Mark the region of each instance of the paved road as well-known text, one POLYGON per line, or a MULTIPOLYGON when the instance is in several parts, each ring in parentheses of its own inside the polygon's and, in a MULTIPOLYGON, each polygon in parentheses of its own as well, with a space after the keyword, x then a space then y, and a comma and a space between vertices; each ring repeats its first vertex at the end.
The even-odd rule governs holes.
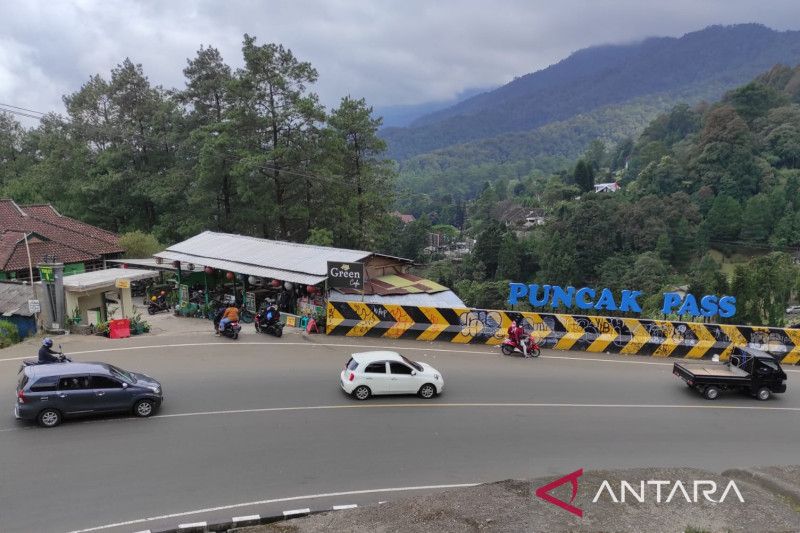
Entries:
POLYGON ((146 420, 118 418, 66 423, 50 431, 15 422, 10 414, 20 349, 0 353, 0 385, 8 402, 0 417, 0 528, 3 532, 134 531, 175 527, 180 523, 229 520, 233 516, 276 513, 281 510, 387 500, 425 490, 359 493, 389 488, 422 487, 561 474, 583 467, 694 466, 718 470, 746 465, 798 463, 800 389, 792 385, 800 373, 790 372, 789 392, 765 403, 736 395, 710 403, 684 387, 671 374, 670 361, 550 352, 535 361, 506 357, 488 347, 286 335, 281 341, 247 334, 238 342, 198 334, 180 337, 148 337, 118 341, 72 338, 68 347, 76 360, 103 360, 160 378, 167 398, 159 416, 146 420), (362 404, 344 396, 337 384, 338 373, 350 353, 371 346, 393 346, 440 369, 446 379, 446 394, 429 402, 411 397, 380 398, 362 404), (332 493, 337 496, 288 499, 332 493), (123 521, 124 526, 100 528, 123 521))

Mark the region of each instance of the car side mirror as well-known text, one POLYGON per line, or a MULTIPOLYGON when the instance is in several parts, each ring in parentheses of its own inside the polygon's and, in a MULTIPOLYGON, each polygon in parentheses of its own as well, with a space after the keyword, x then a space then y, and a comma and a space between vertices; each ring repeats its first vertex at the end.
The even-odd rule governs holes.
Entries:
POLYGON ((123 388, 128 388, 128 384, 123 382, 122 385, 123 388))
POLYGON ((411 375, 414 376, 418 375, 417 374, 417 371, 413 370, 412 371, 411 375))

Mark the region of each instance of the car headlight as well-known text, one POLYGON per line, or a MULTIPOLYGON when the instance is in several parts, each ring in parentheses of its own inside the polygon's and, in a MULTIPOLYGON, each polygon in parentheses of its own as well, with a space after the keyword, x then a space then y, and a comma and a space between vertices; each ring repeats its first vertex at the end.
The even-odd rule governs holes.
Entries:
POLYGON ((158 387, 149 387, 147 388, 153 392, 153 393, 158 394, 160 393, 160 388, 158 387))
POLYGON ((434 374, 434 378, 435 380, 439 380, 440 378, 439 374, 434 374))

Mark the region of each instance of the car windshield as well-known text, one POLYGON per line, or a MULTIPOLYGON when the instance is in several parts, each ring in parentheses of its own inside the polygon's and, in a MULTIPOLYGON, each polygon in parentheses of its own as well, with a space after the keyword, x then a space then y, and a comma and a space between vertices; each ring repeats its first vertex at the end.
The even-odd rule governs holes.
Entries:
POLYGON ((422 371, 424 369, 423 368, 419 363, 412 361, 404 356, 400 355, 403 361, 414 368, 418 371, 422 371))
POLYGON ((121 369, 112 365, 108 365, 109 370, 113 376, 127 383, 132 384, 138 380, 134 377, 131 373, 121 369))

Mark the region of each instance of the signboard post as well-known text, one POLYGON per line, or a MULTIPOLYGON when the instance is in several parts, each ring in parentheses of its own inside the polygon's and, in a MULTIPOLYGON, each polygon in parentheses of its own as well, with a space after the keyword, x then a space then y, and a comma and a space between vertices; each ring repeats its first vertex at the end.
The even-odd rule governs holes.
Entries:
POLYGON ((257 312, 256 305, 256 296, 255 292, 246 292, 245 299, 245 309, 250 312, 254 314, 257 312))
POLYGON ((359 262, 350 263, 342 262, 329 262, 327 264, 327 279, 326 288, 346 288, 360 291, 362 296, 362 302, 364 298, 364 287, 365 281, 364 268, 364 264, 359 262))

